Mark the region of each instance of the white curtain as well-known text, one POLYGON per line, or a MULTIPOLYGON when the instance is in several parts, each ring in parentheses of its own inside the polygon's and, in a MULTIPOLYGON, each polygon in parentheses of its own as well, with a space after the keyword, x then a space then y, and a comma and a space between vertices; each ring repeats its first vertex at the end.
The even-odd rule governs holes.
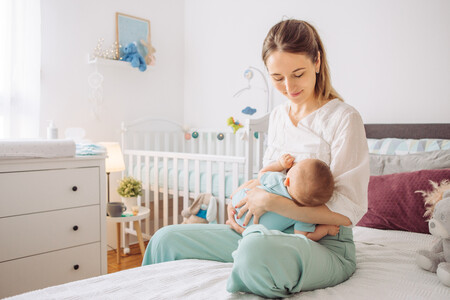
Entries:
POLYGON ((40 69, 41 65, 41 25, 40 0, 0 0, 0 138, 30 138, 39 136, 40 69))

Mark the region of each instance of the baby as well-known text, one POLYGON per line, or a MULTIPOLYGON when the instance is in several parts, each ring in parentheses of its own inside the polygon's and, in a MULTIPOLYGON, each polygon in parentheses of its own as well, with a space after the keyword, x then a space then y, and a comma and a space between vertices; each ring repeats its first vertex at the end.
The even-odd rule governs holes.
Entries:
MULTIPOLYGON (((257 186, 264 189, 269 192, 277 194, 293 200, 298 206, 318 206, 324 204, 331 198, 334 188, 334 180, 330 169, 323 161, 316 159, 306 159, 294 164, 294 157, 286 153, 277 161, 261 169, 258 175, 258 179, 251 180, 245 183, 236 190, 232 196, 232 202, 233 206, 237 205, 246 195, 246 191, 257 186), (288 170, 286 175, 280 172, 288 170)), ((339 231, 339 226, 331 225, 316 225, 290 219, 272 212, 268 212, 260 217, 259 222, 267 228, 282 231, 293 225, 295 234, 302 234, 314 241, 317 241, 327 235, 336 235, 339 231)), ((243 224, 245 213, 239 220, 236 213, 235 218, 236 222, 241 226, 245 228, 253 223, 251 218, 249 224, 243 224)), ((235 209, 238 213, 239 208, 235 209)))

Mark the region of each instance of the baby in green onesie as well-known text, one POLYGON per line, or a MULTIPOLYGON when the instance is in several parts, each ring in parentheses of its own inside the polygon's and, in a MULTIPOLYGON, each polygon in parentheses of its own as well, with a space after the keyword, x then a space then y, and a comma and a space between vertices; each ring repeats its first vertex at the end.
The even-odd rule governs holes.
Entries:
MULTIPOLYGON (((240 186, 233 194, 231 199, 234 207, 245 197, 247 191, 257 186, 264 189, 269 192, 277 194, 293 200, 298 206, 318 206, 324 204, 331 198, 334 188, 334 180, 330 169, 323 161, 316 159, 305 159, 294 164, 295 157, 285 153, 279 160, 265 167, 259 172, 258 179, 251 180, 240 186), (288 170, 286 174, 280 173, 285 170, 288 170)), ((336 235, 339 231, 339 226, 329 225, 316 225, 290 219, 272 212, 268 212, 260 217, 259 223, 269 229, 282 231, 294 225, 294 233, 304 235, 312 240, 316 241, 327 235, 336 235)), ((235 220, 241 226, 245 228, 253 223, 251 218, 249 224, 243 224, 245 213, 240 219, 236 218, 240 208, 236 208, 235 220)))

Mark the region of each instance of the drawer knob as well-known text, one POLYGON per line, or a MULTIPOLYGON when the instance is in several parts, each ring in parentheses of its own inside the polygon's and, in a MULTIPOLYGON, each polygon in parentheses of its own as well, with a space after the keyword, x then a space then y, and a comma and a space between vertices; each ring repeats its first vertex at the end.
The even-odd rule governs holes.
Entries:
POLYGON ((77 189, 77 186, 73 186, 72 189, 73 191, 77 191, 78 187, 77 189))
POLYGON ((78 270, 79 269, 79 265, 77 264, 73 266, 74 270, 78 270))
POLYGON ((73 230, 76 231, 77 231, 79 227, 76 225, 74 227, 73 225, 73 230))

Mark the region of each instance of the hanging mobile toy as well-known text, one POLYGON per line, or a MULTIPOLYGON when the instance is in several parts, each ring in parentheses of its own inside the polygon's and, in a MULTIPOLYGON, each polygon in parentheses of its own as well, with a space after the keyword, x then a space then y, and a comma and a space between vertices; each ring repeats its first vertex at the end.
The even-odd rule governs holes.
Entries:
POLYGON ((237 121, 235 121, 233 117, 229 117, 227 120, 227 125, 231 127, 233 130, 234 135, 237 131, 238 130, 244 126, 237 121))

